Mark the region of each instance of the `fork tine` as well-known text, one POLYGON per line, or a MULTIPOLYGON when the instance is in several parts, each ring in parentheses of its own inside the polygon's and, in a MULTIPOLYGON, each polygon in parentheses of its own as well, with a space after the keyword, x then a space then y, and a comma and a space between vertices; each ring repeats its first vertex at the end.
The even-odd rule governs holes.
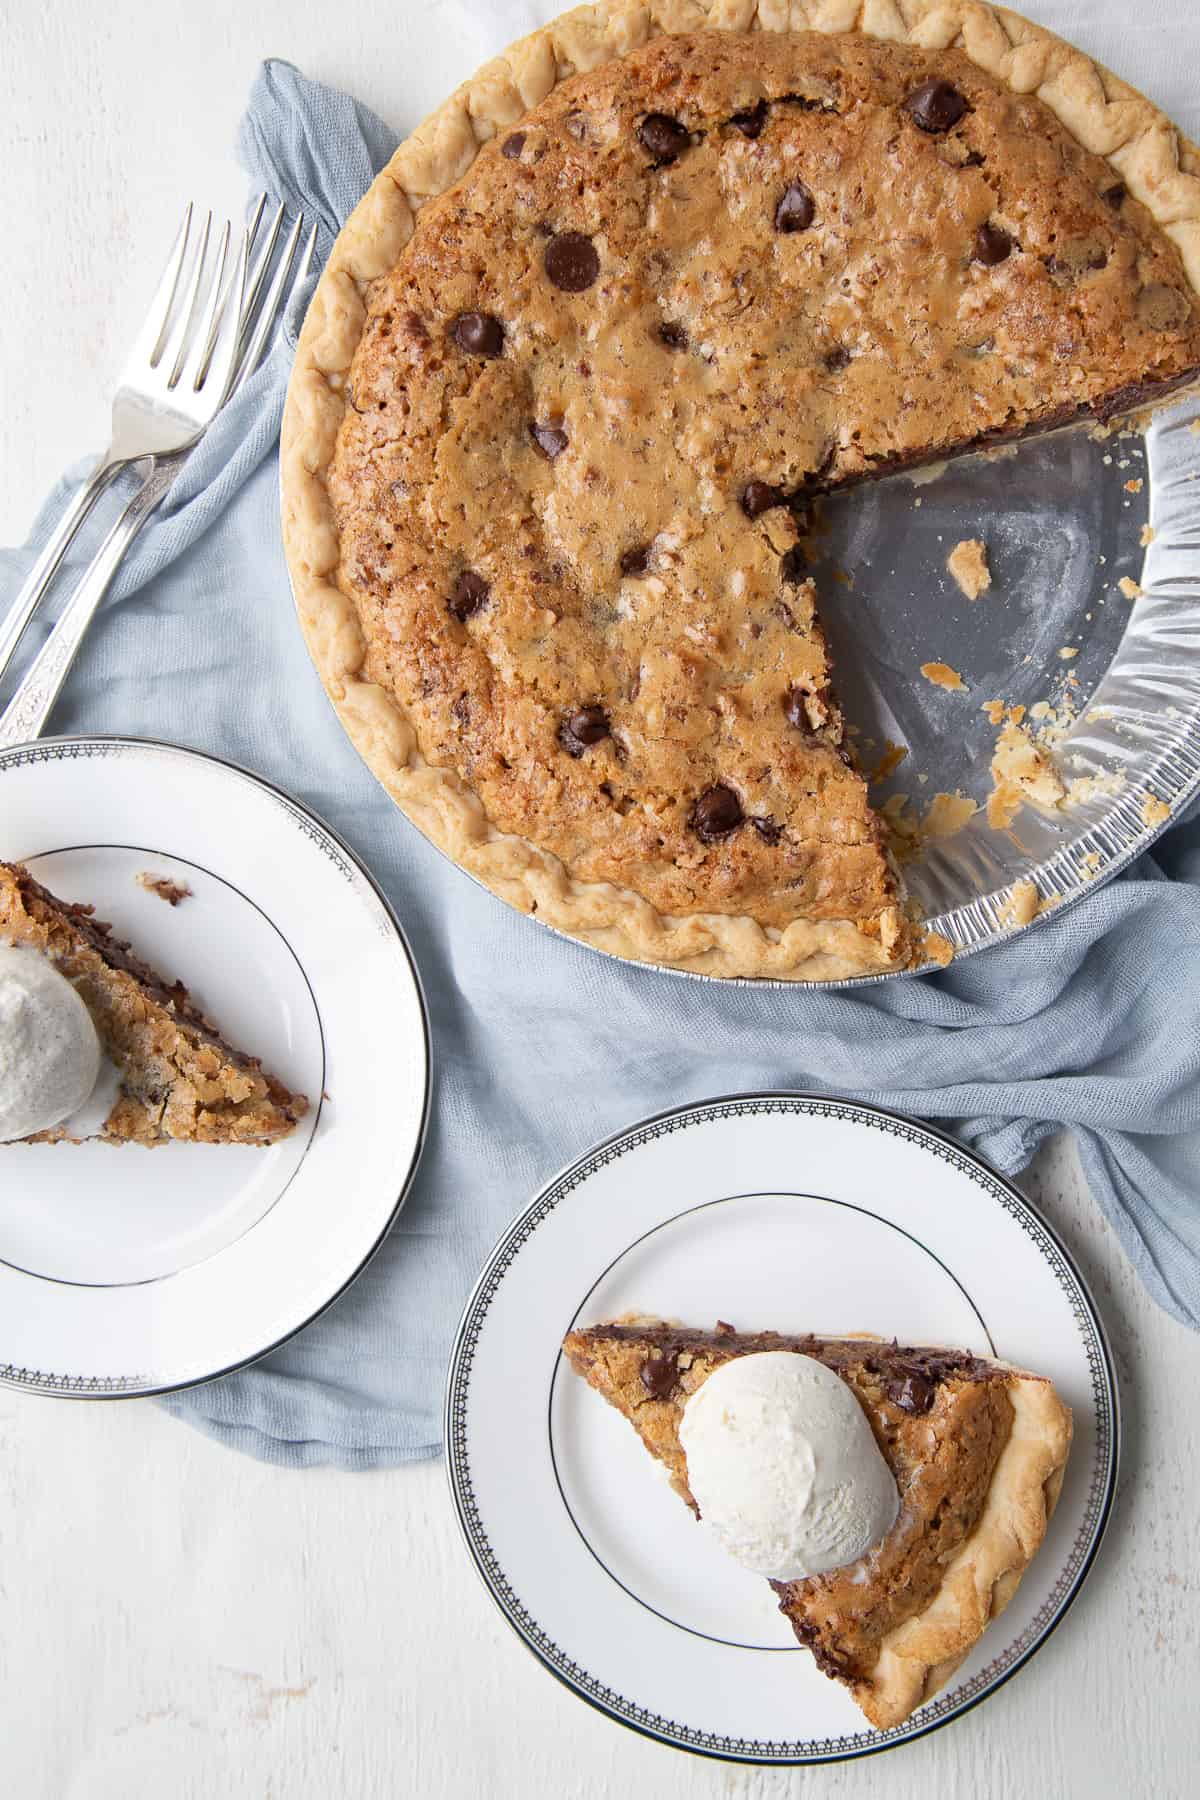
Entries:
POLYGON ((131 361, 155 368, 161 358, 164 342, 186 255, 193 216, 193 204, 188 202, 165 268, 157 286, 146 317, 134 345, 131 361))
POLYGON ((248 241, 252 253, 267 201, 267 195, 264 190, 258 196, 253 216, 246 229, 248 241))
POLYGON ((268 231, 266 242, 257 256, 249 278, 246 303, 243 312, 243 331, 247 334, 269 270, 286 212, 285 204, 279 203, 268 231))
POLYGON ((237 380, 239 384, 253 373, 260 358, 268 336, 274 327, 282 296, 304 224, 302 213, 297 218, 284 244, 276 270, 238 368, 237 380))
POLYGON ((243 231, 232 279, 227 296, 218 316, 217 332, 204 377, 206 383, 211 382, 219 397, 218 404, 223 404, 234 384, 244 307, 249 248, 249 233, 243 231))
POLYGON ((229 297, 224 281, 231 235, 231 224, 226 220, 218 248, 215 271, 211 284, 209 301, 203 327, 188 358, 188 370, 194 391, 198 391, 204 382, 215 341, 219 310, 229 297))
POLYGON ((174 389, 179 382, 186 354, 193 338, 196 322, 203 304, 204 286, 208 248, 212 225, 211 208, 206 217, 193 269, 188 299, 173 338, 175 355, 167 385, 169 389, 174 389))

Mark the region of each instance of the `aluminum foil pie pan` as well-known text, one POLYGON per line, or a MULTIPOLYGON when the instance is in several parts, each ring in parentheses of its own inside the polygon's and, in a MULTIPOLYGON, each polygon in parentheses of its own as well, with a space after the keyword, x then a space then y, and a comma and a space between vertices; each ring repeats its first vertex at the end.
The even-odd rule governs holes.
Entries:
MULTIPOLYGON (((838 696, 865 770, 885 763, 891 745, 905 746, 904 761, 871 791, 877 807, 906 796, 902 816, 921 822, 937 795, 963 796, 979 809, 957 830, 929 840, 902 873, 930 928, 949 940, 957 960, 1030 929, 1134 861, 1200 790, 1200 391, 1156 411, 1143 432, 1078 427, 855 489, 823 502, 815 566, 820 612, 833 654, 838 696), (1006 830, 992 829, 985 814, 997 735, 996 702, 1026 709, 1022 723, 1049 751, 1069 795, 1054 809, 1026 802, 1006 830), (974 602, 965 598, 945 566, 950 550, 969 537, 984 541, 993 585, 974 602), (1016 881, 1034 883, 1042 910, 1020 926, 1006 913, 1016 881), (919 672, 925 663, 944 663, 961 675, 965 690, 942 690, 919 672)), ((853 987, 921 973, 912 968, 805 986, 853 987)), ((669 973, 725 985, 732 979, 673 969, 669 973)), ((742 980, 741 985, 795 987, 793 982, 742 980)))
MULTIPOLYGON (((821 502, 813 570, 842 708, 864 769, 878 768, 903 745, 904 759, 872 788, 872 799, 922 826, 937 795, 953 796, 957 814, 977 808, 954 832, 928 838, 902 874, 929 927, 951 943, 956 961, 1030 929, 1131 863, 1200 791, 1200 395, 1200 389, 1156 411, 1142 431, 1079 426, 854 489, 821 502), (1023 723, 1049 750, 1069 797, 1055 809, 1026 802, 1006 830, 986 822, 999 705, 1025 708, 1023 723), (950 550, 969 537, 984 541, 993 584, 975 602, 965 598, 945 566, 950 550), (1042 910, 1029 923, 1015 924, 1007 909, 1018 881, 1034 883, 1042 910), (934 662, 958 672, 965 686, 952 691, 933 685, 919 670, 934 662)), ((691 980, 762 987, 854 987, 918 974, 920 967, 818 983, 724 977, 647 963, 637 965, 691 980)), ((533 914, 536 926, 575 940, 533 914)))

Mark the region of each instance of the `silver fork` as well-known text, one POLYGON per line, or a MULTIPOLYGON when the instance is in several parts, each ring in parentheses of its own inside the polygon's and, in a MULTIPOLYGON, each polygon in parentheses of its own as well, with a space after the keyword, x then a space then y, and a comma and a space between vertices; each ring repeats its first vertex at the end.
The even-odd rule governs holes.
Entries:
POLYGON ((230 224, 225 222, 215 260, 207 255, 213 223, 210 211, 195 244, 193 207, 189 202, 164 273, 120 379, 114 399, 110 446, 58 522, 0 628, 0 681, 5 674, 21 638, 50 583, 67 548, 101 494, 121 470, 149 455, 160 456, 183 450, 196 439, 217 409, 220 389, 231 374, 227 339, 222 341, 223 367, 213 368, 216 328, 240 310, 245 270, 245 245, 236 259, 237 307, 230 308, 229 284, 223 284, 231 236, 230 224))
MULTIPOLYGON (((46 642, 27 671, 0 720, 0 747, 32 741, 43 729, 88 628, 131 542, 177 477, 189 452, 225 402, 256 369, 270 334, 310 272, 318 228, 313 224, 294 274, 292 270, 303 231, 303 216, 296 220, 284 244, 270 284, 266 285, 285 212, 279 206, 247 281, 247 257, 262 218, 266 196, 260 200, 229 280, 222 283, 230 229, 226 226, 208 308, 189 302, 183 321, 184 336, 174 355, 179 380, 192 383, 195 429, 183 445, 153 452, 149 473, 105 538, 46 642), (207 392, 209 411, 199 420, 196 396, 207 392), (207 312, 201 332, 191 329, 202 310, 207 312)), ((17 604, 27 612, 23 622, 14 614, 5 634, 12 637, 8 658, 53 572, 52 564, 29 605, 23 590, 17 604)), ((167 305, 168 318, 178 276, 176 268, 167 305)), ((170 265, 155 303, 173 276, 170 265)), ((124 459, 124 464, 144 460, 145 452, 124 459)), ((197 267, 202 263, 208 232, 207 226, 197 267)), ((85 506, 74 521, 75 529, 86 514, 85 506)), ((143 331, 143 340, 153 323, 153 314, 143 331)), ((159 350, 158 363, 166 362, 166 351, 159 350)), ((31 589, 38 571, 35 567, 27 587, 31 589)), ((60 558, 69 534, 57 551, 60 558)))

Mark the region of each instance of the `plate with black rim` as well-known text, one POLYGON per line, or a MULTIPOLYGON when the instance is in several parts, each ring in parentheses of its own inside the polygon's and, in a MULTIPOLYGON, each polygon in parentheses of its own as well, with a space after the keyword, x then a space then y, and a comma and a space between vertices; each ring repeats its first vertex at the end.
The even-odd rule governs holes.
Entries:
POLYGON ((178 746, 116 737, 58 739, 0 752, 0 860, 22 863, 60 899, 87 903, 168 980, 180 980, 222 1032, 311 1102, 294 1133, 270 1148, 174 1143, 151 1149, 103 1144, 0 1144, 0 1381, 27 1391, 77 1397, 129 1397, 189 1386, 254 1361, 312 1321, 357 1277, 384 1239, 408 1191, 425 1136, 430 1084, 429 1033, 419 978, 400 924, 373 879, 333 831, 298 802, 244 769, 178 746), (172 907, 142 877, 166 878, 188 892, 172 907))
POLYGON ((508 1228, 485 1265, 456 1335, 446 1391, 446 1448, 451 1491, 469 1552, 504 1617, 549 1670, 598 1710, 656 1740, 712 1757, 771 1766, 849 1759, 882 1751, 938 1728, 990 1695, 1029 1660, 1065 1615, 1096 1557, 1111 1508, 1118 1462, 1118 1395, 1105 1331, 1081 1275, 1057 1235, 1015 1188, 960 1144, 923 1124, 853 1103, 775 1092, 705 1101, 643 1122, 597 1146, 561 1173, 508 1228), (1008 1606, 941 1692, 894 1730, 872 1729, 844 1689, 821 1674, 780 1615, 768 1583, 733 1564, 691 1517, 626 1422, 570 1371, 559 1350, 567 1330, 632 1313, 658 1315, 710 1330, 719 1318, 740 1329, 842 1335, 867 1332, 992 1355, 1050 1377, 1074 1413, 1075 1438, 1062 1492, 1045 1541, 1008 1606))

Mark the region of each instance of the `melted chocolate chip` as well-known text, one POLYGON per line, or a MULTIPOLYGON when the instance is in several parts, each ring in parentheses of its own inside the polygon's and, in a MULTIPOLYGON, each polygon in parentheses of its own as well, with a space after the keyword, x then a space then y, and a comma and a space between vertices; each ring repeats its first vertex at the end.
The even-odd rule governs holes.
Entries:
POLYGON ((1101 197, 1114 210, 1119 210, 1127 197, 1127 188, 1123 182, 1116 182, 1104 190, 1101 197))
POLYGON ((657 332, 658 339, 666 347, 670 349, 684 349, 688 347, 689 339, 686 330, 680 325, 674 322, 667 321, 659 325, 657 332))
POLYGON ((784 710, 789 723, 797 729, 808 733, 813 729, 809 711, 809 706, 812 696, 809 691, 799 686, 793 686, 784 695, 784 710))
POLYGON ((932 1408, 936 1390, 934 1381, 918 1369, 901 1366, 884 1385, 885 1397, 903 1411, 912 1415, 923 1415, 932 1408))
POLYGON ((471 354, 489 358, 498 357, 502 352, 504 341, 504 331, 500 323, 493 315, 472 311, 459 314, 452 324, 451 335, 460 348, 471 354))
POLYGON ((754 140, 760 136, 766 124, 768 115, 768 107, 766 99, 761 99, 752 107, 733 114, 729 122, 747 139, 754 140))
POLYGON ((725 784, 715 784, 700 795, 694 804, 689 821, 694 832, 705 843, 715 842, 731 834, 742 824, 744 815, 741 803, 736 793, 725 784))
POLYGON ((562 428, 531 422, 528 429, 530 436, 539 452, 548 460, 552 461, 568 447, 569 437, 566 431, 562 428))
POLYGON ((973 259, 986 266, 995 266, 1006 260, 1012 252, 1013 242, 1010 236, 1001 228, 989 222, 984 222, 977 230, 973 247, 973 259))
POLYGON ((663 1400, 668 1398, 675 1386, 678 1374, 678 1363, 674 1354, 649 1356, 643 1361, 639 1372, 641 1383, 647 1395, 654 1399, 663 1400))
POLYGON ((606 711, 599 704, 589 704, 570 713, 562 722, 559 733, 560 744, 572 757, 579 758, 585 750, 611 734, 611 725, 606 711))
POLYGON ((619 567, 622 575, 628 577, 642 577, 648 572, 652 545, 645 543, 630 548, 622 553, 619 560, 619 567))
POLYGON ((743 488, 740 497, 740 505, 747 518, 756 519, 767 511, 787 504, 787 497, 781 489, 759 479, 751 479, 743 488))
POLYGON ((690 136, 686 127, 677 119, 669 115, 655 112, 647 115, 638 126, 637 135, 640 142, 659 166, 674 162, 690 146, 690 136))
POLYGON ((782 835, 783 826, 770 815, 764 816, 751 816, 748 821, 760 837, 769 845, 774 845, 778 843, 782 835))
POLYGON ((796 543, 781 557, 780 570, 783 580, 793 585, 800 585, 807 577, 807 556, 802 546, 796 543))
POLYGON ((514 160, 519 159, 525 146, 526 138, 524 133, 519 132, 511 135, 505 140, 501 148, 501 153, 506 159, 514 160))
POLYGON ((455 581, 447 604, 450 614, 463 623, 482 608, 490 595, 490 585, 482 576, 471 570, 466 570, 455 581))
POLYGON ((847 367, 851 359, 850 351, 842 346, 835 346, 826 352, 824 359, 826 369, 831 372, 838 372, 847 367))
POLYGON ((798 181, 790 184, 777 203, 774 215, 774 225, 776 230, 783 233, 792 233, 804 230, 811 226, 815 217, 815 204, 811 193, 803 183, 798 181))
POLYGON ((551 282, 561 290, 573 293, 582 292, 592 285, 599 274, 600 258, 590 237, 579 232, 565 232, 553 236, 547 246, 544 256, 545 271, 551 282))
POLYGON ((908 96, 903 105, 915 124, 923 131, 930 134, 943 133, 957 124, 967 110, 967 103, 963 97, 949 82, 939 79, 931 79, 920 85, 908 96))

